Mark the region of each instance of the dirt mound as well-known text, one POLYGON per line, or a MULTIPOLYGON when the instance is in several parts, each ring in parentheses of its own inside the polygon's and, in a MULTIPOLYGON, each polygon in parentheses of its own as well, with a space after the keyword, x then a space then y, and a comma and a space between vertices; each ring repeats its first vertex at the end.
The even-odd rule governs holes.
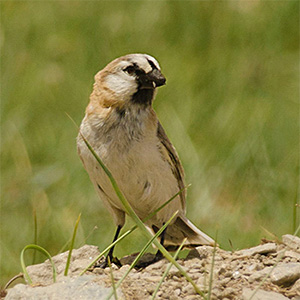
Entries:
MULTIPOLYGON (((261 299, 265 300, 300 299, 300 238, 290 235, 284 235, 281 243, 267 242, 255 247, 234 252, 230 252, 205 246, 197 247, 190 252, 186 259, 178 261, 206 296, 210 294, 212 299, 261 299)), ((73 251, 72 260, 68 277, 63 276, 67 256, 67 252, 54 257, 53 259, 58 271, 58 282, 53 285, 51 267, 48 261, 42 264, 27 267, 27 269, 35 285, 32 286, 20 284, 9 290, 6 299, 45 299, 46 295, 50 299, 106 299, 111 287, 111 276, 109 268, 103 269, 96 268, 79 277, 78 275, 99 253, 97 246, 86 246, 73 251)), ((132 270, 119 289, 118 293, 119 299, 150 299, 169 262, 164 259, 141 270, 132 270)), ((193 288, 173 265, 157 294, 156 299, 203 299, 200 295, 196 294, 193 288)), ((119 280, 128 269, 134 255, 122 259, 123 267, 119 268, 113 266, 113 276, 115 281, 119 280)), ((143 259, 151 259, 150 254, 143 259)))

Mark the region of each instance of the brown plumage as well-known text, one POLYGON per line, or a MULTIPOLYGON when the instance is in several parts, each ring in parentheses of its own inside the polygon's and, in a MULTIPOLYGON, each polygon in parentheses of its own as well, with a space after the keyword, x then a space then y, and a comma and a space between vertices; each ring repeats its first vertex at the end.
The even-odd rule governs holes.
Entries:
MULTIPOLYGON (((116 59, 110 63, 95 76, 95 82, 86 113, 81 125, 77 142, 79 155, 103 203, 112 215, 119 229, 125 224, 125 213, 122 205, 113 190, 109 180, 84 143, 81 134, 85 137, 113 175, 123 193, 139 217, 142 219, 159 207, 184 187, 184 172, 175 148, 169 140, 152 107, 152 102, 155 96, 156 88, 165 84, 165 78, 162 74, 158 62, 152 57, 145 54, 131 54, 116 59)), ((186 194, 184 190, 180 195, 145 223, 149 230, 156 231, 178 210, 178 216, 173 223, 168 226, 164 236, 165 244, 178 245, 187 237, 186 245, 197 245, 202 244, 213 245, 214 241, 201 231, 185 217, 186 194)))

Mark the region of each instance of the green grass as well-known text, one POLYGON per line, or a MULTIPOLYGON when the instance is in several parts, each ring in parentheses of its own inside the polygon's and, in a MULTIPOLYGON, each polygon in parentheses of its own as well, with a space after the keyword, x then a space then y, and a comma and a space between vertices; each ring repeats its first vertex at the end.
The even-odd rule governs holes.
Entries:
MULTIPOLYGON (((20 271, 19 256, 24 246, 35 241, 35 211, 37 226, 37 243, 54 255, 60 250, 72 234, 77 216, 82 213, 75 244, 76 248, 92 232, 86 242, 104 247, 110 243, 115 227, 111 218, 98 199, 76 153, 76 132, 65 111, 80 124, 91 90, 95 73, 117 56, 135 52, 145 52, 158 58, 168 85, 159 89, 154 105, 159 117, 171 140, 177 148, 186 172, 186 183, 193 183, 188 192, 187 215, 199 227, 212 236, 218 229, 218 243, 226 249, 230 249, 229 238, 235 249, 253 245, 266 235, 261 226, 278 236, 293 232, 299 226, 299 212, 294 210, 295 203, 299 203, 297 194, 299 178, 299 5, 298 1, 232 2, 180 1, 130 2, 126 1, 76 2, 0 2, 1 20, 0 38, 1 44, 1 231, 1 285, 20 271)), ((117 245, 116 254, 121 256, 141 249, 147 240, 137 231, 117 245)), ((36 262, 45 258, 37 253, 36 262)), ((133 227, 130 220, 125 228, 133 227)))

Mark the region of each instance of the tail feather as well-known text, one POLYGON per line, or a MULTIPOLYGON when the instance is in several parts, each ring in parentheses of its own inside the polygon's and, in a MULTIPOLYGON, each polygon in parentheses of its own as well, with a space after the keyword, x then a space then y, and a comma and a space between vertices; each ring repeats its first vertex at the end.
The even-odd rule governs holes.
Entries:
POLYGON ((215 246, 215 241, 199 229, 189 220, 184 216, 180 215, 173 224, 169 225, 167 229, 165 237, 166 245, 180 245, 185 237, 186 239, 187 237, 186 246, 191 246, 206 245, 215 246))

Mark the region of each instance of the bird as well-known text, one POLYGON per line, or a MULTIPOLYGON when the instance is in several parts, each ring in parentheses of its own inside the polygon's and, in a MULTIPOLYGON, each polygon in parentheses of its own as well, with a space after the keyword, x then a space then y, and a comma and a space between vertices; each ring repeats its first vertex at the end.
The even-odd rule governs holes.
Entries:
MULTIPOLYGON (((79 156, 93 184, 98 195, 106 208, 112 216, 117 228, 113 240, 117 239, 125 221, 126 211, 116 194, 108 177, 86 145, 85 140, 87 141, 111 173, 123 194, 139 218, 143 220, 152 212, 157 209, 173 196, 180 191, 177 197, 144 223, 148 230, 154 234, 178 211, 177 215, 163 232, 160 241, 164 246, 175 247, 181 244, 186 237, 185 246, 190 247, 201 245, 215 245, 215 241, 192 223, 186 216, 186 193, 184 179, 184 171, 177 152, 167 136, 152 106, 158 88, 166 84, 166 79, 157 60, 148 54, 135 53, 122 56, 113 60, 95 75, 95 80, 89 103, 79 129, 77 140, 77 148, 79 156)), ((116 261, 113 255, 113 246, 106 257, 106 267, 108 259, 116 261)), ((156 260, 160 259, 162 255, 158 249, 156 260)))

